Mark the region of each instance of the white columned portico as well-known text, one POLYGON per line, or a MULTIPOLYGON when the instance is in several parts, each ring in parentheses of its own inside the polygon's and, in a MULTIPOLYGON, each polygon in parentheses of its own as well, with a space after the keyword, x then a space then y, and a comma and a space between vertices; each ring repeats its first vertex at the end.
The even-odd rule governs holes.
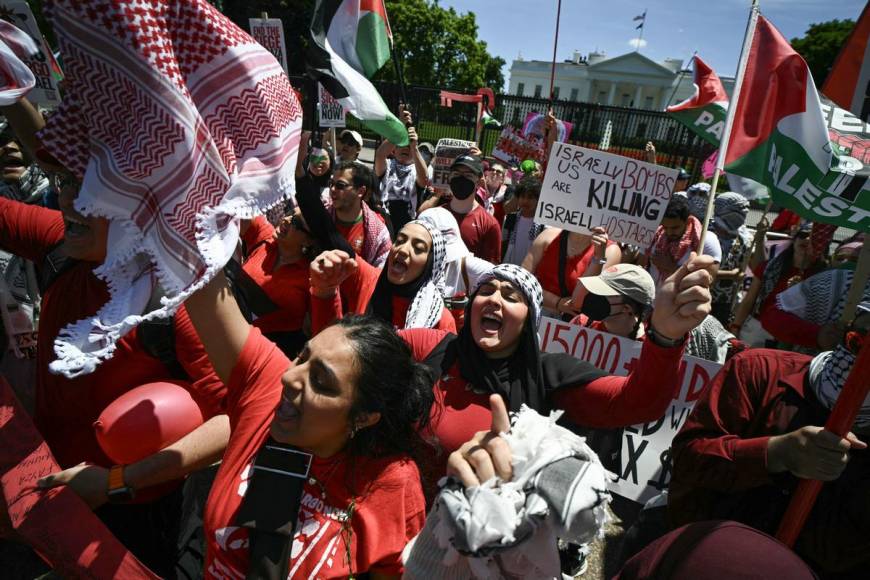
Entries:
POLYGON ((611 82, 610 89, 607 102, 607 105, 613 105, 614 103, 616 92, 617 87, 617 83, 615 82, 611 82))

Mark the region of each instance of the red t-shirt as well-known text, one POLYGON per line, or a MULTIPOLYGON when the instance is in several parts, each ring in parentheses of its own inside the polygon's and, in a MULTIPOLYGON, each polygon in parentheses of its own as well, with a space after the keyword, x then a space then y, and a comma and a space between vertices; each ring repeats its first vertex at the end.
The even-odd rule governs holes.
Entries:
POLYGON ((359 253, 362 251, 365 235, 364 223, 361 217, 359 220, 351 224, 347 224, 336 219, 335 223, 338 231, 347 240, 354 252, 359 253))
MULTIPOLYGON (((602 332, 609 333, 603 320, 591 321, 586 315, 581 313, 570 320, 570 324, 573 324, 593 329, 602 332)), ((632 340, 642 341, 646 340, 647 335, 643 334, 639 338, 635 338, 632 340)))
POLYGON ((279 255, 274 227, 261 216, 253 219, 244 236, 245 242, 251 250, 242 268, 279 309, 257 318, 253 324, 265 333, 295 331, 301 329, 310 304, 309 295, 309 261, 305 259, 275 268, 279 255))
MULTIPOLYGON (((633 372, 628 377, 606 376, 582 385, 567 387, 554 391, 550 398, 553 409, 564 409, 568 418, 579 425, 594 428, 613 428, 656 420, 662 416, 679 388, 679 367, 683 352, 683 348, 662 348, 646 340, 636 367, 644 372, 633 372)), ((439 443, 441 454, 425 464, 432 467, 431 471, 424 467, 424 476, 427 480, 426 489, 430 489, 431 479, 445 475, 447 456, 466 442, 477 432, 488 430, 492 424, 488 394, 478 394, 468 388, 468 382, 461 376, 458 362, 436 382, 434 390, 436 403, 433 407, 431 428, 439 443)), ((399 331, 400 336, 408 343, 416 360, 424 361, 445 336, 445 332, 433 329, 409 329, 399 331)))
POLYGON ((479 205, 466 214, 455 213, 448 204, 447 208, 456 219, 459 226, 461 237, 469 250, 477 257, 495 264, 501 263, 501 228, 498 222, 483 207, 479 205))
MULTIPOLYGON (((229 380, 228 411, 232 431, 230 439, 206 505, 204 525, 207 546, 205 578, 245 578, 249 555, 247 530, 233 525, 246 490, 252 461, 269 434, 269 427, 282 392, 281 377, 292 364, 275 345, 263 337, 258 329, 252 328, 242 352, 229 380)), ((363 498, 357 498, 350 526, 352 533, 350 550, 354 573, 371 572, 394 575, 402 574, 401 553, 405 546, 422 528, 425 518, 425 505, 416 464, 409 459, 396 457, 377 459, 358 457, 351 460, 355 478, 365 490, 363 498)), ((314 458, 310 473, 325 484, 325 499, 320 486, 306 482, 304 487, 296 533, 292 544, 289 578, 348 578, 347 548, 342 532, 351 498, 347 488, 346 467, 350 462, 342 454, 328 459, 314 458)))
MULTIPOLYGON (((48 372, 48 364, 55 359, 53 344, 61 329, 71 323, 94 315, 109 299, 107 285, 93 274, 94 263, 78 262, 54 280, 43 296, 38 330, 35 423, 63 469, 85 461, 107 466, 112 464, 97 444, 93 423, 107 405, 132 388, 151 382, 170 379, 170 373, 163 364, 143 351, 134 329, 118 341, 114 356, 99 365, 93 373, 70 379, 48 372)), ((41 265, 47 252, 63 239, 64 229, 61 212, 0 198, 0 247, 41 265)), ((225 388, 214 373, 200 340, 182 308, 175 320, 175 342, 178 361, 194 381, 189 391, 202 409, 204 417, 209 418, 221 412, 225 388)))
MULTIPOLYGON (((547 247, 537 267, 535 273, 543 289, 558 296, 563 296, 559 282, 559 259, 560 241, 563 234, 559 234, 547 247)), ((567 258, 565 268, 565 283, 569 296, 573 291, 579 278, 583 277, 594 257, 594 245, 590 243, 588 247, 580 254, 567 258)))

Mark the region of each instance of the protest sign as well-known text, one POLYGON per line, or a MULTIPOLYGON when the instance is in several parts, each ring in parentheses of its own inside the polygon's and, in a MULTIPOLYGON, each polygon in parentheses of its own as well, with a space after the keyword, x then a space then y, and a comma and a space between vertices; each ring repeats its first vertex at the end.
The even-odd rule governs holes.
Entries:
MULTIPOLYGON (((629 499, 643 503, 668 487, 671 471, 670 444, 685 421, 699 395, 712 380, 721 367, 719 364, 685 355, 679 369, 680 389, 663 416, 654 422, 624 428, 622 435, 622 446, 618 479, 610 485, 611 491, 629 499)), ((608 373, 625 376, 636 368, 642 348, 641 342, 545 317, 538 328, 542 352, 563 352, 590 363, 608 373)))
POLYGON ((134 557, 112 534, 72 489, 64 486, 45 490, 35 487, 38 479, 61 470, 47 445, 5 380, 0 378, 0 450, 0 514, 5 513, 6 519, 0 517, 0 537, 8 537, 14 532, 16 540, 28 543, 61 577, 141 579, 157 578, 134 557))
POLYGON ((251 36, 261 45, 274 55, 286 73, 288 69, 283 27, 281 19, 273 18, 264 19, 260 18, 249 18, 249 25, 251 32, 251 36))
POLYGON ((604 152, 556 142, 552 147, 536 214, 537 222, 582 233, 589 233, 592 228, 600 226, 606 229, 611 240, 628 243, 644 248, 649 247, 671 196, 678 171, 668 168, 604 152))
POLYGON ((61 96, 58 87, 58 81, 62 79, 62 74, 47 43, 40 32, 37 22, 26 0, 1 0, 0 5, 0 17, 14 25, 30 36, 40 49, 40 53, 22 61, 32 72, 35 78, 35 87, 28 93, 27 98, 32 102, 47 108, 53 108, 61 103, 61 96))
POLYGON ((447 138, 443 138, 438 141, 432 164, 433 170, 432 187, 440 193, 446 193, 450 191, 449 183, 450 179, 450 168, 456 158, 467 152, 469 148, 477 146, 475 142, 463 140, 447 138))
POLYGON ((543 163, 544 159, 543 140, 538 136, 526 137, 521 130, 508 125, 504 127, 492 152, 492 156, 514 167, 518 167, 523 160, 530 159, 543 163))
MULTIPOLYGON (((543 137, 547 116, 541 113, 531 112, 527 114, 523 127, 523 133, 527 138, 532 136, 543 137)), ((569 139, 573 127, 572 123, 556 119, 556 141, 565 142, 569 139)))
POLYGON ((346 112, 341 103, 334 98, 319 82, 318 84, 318 104, 319 126, 322 128, 340 128, 346 126, 346 112))

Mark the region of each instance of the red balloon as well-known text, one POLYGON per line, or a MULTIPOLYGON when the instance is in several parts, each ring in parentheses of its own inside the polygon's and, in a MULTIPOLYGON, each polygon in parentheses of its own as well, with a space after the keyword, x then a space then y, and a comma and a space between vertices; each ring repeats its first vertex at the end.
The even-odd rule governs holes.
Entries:
POLYGON ((105 408, 94 425, 97 440, 104 453, 116 464, 127 465, 143 459, 172 444, 203 424, 202 412, 182 382, 154 382, 134 388, 119 397, 105 408))

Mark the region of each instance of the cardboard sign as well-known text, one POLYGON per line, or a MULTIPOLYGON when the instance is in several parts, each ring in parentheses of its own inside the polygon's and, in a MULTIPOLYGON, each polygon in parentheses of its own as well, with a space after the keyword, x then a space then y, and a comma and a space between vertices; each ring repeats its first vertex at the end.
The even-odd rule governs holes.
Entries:
MULTIPOLYGON (((668 487, 671 471, 670 444, 685 421, 699 395, 723 365, 685 355, 679 371, 681 388, 661 419, 650 423, 624 428, 618 479, 610 484, 611 491, 631 500, 643 503, 668 487)), ((563 352, 590 363, 610 374, 625 376, 636 368, 642 348, 641 342, 546 317, 542 319, 539 331, 542 352, 563 352)))
POLYGON ((435 155, 432 162, 433 172, 432 185, 434 189, 440 193, 448 193, 450 190, 449 184, 450 176, 450 168, 457 157, 467 152, 469 148, 476 146, 476 142, 449 138, 443 138, 438 141, 436 148, 435 155))
POLYGON ((16 539, 28 543, 61 577, 88 578, 154 579, 159 578, 138 561, 113 535, 71 488, 61 487, 44 490, 36 488, 36 483, 40 478, 61 470, 47 445, 18 401, 5 379, 0 376, 0 514, 7 514, 0 518, 0 537, 9 537, 13 531, 16 539))
POLYGON ((543 163, 544 159, 543 140, 538 136, 526 137, 520 129, 508 125, 503 128, 499 138, 492 152, 492 156, 506 163, 510 166, 517 167, 526 159, 531 159, 543 163))
POLYGON ((671 196, 678 171, 668 168, 604 152, 557 142, 552 147, 536 214, 536 222, 582 233, 589 233, 592 228, 602 226, 613 241, 629 243, 644 248, 649 247, 671 196))
POLYGON ((47 43, 43 37, 33 14, 26 0, 0 0, 0 17, 14 25, 30 36, 40 49, 40 53, 28 59, 22 59, 35 76, 35 87, 28 93, 27 98, 35 104, 48 108, 53 108, 60 104, 61 98, 58 86, 58 81, 63 78, 60 69, 47 43))
POLYGON ((288 69, 283 27, 281 19, 273 18, 266 19, 250 18, 249 25, 251 32, 251 36, 261 45, 274 55, 286 73, 288 69))
POLYGON ((346 112, 341 103, 334 98, 319 82, 318 84, 318 103, 319 125, 322 128, 342 128, 346 126, 346 112))

